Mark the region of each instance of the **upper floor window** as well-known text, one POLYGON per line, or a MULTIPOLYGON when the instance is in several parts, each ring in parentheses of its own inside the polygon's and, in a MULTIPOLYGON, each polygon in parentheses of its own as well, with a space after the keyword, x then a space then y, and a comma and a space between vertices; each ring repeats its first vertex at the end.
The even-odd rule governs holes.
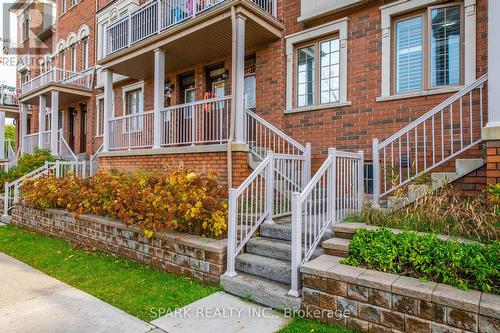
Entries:
POLYGON ((29 15, 26 15, 22 26, 22 30, 23 40, 27 40, 29 38, 30 24, 30 20, 29 15))
POLYGON ((61 13, 65 13, 66 11, 66 1, 68 0, 61 0, 61 13))
POLYGON ((73 46, 71 49, 71 71, 76 72, 77 70, 77 51, 76 46, 73 46))
POLYGON ((77 5, 78 0, 71 0, 71 6, 73 6, 77 5))
POLYGON ((296 103, 297 107, 302 107, 339 102, 340 78, 340 46, 339 37, 316 41, 311 44, 297 48, 296 56, 297 60, 296 64, 297 68, 296 87, 296 103))
POLYGON ((23 73, 21 77, 21 83, 27 83, 29 80, 29 72, 27 71, 23 73))
POLYGON ((82 42, 82 70, 84 70, 88 69, 88 39, 84 39, 82 42))
POLYGON ((463 50, 462 8, 460 4, 450 4, 430 7, 423 11, 411 15, 396 19, 394 26, 394 77, 395 85, 394 89, 396 93, 403 93, 453 85, 459 85, 463 83, 462 64, 463 50))

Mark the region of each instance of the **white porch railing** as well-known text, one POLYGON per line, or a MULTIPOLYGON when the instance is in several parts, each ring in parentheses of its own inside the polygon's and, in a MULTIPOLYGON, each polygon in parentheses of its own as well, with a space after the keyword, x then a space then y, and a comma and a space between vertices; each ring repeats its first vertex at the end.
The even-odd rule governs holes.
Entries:
POLYGON ((98 149, 91 157, 89 163, 89 174, 90 176, 94 176, 98 170, 99 168, 98 159, 99 161, 99 153, 103 151, 104 146, 102 143, 101 145, 98 149))
POLYGON ((270 221, 274 218, 291 213, 291 193, 295 190, 300 190, 305 186, 302 182, 304 169, 305 156, 276 154, 269 150, 267 157, 263 160, 246 180, 236 189, 229 189, 228 248, 227 276, 235 276, 235 258, 241 251, 246 243, 264 221, 270 221), (296 171, 291 171, 292 167, 296 171))
POLYGON ((190 145, 216 143, 225 143, 229 138, 229 125, 230 117, 231 97, 220 98, 203 100, 190 103, 172 106, 161 111, 161 146, 190 145))
POLYGON ((11 86, 8 86, 4 84, 0 85, 0 105, 9 105, 14 106, 19 104, 18 102, 16 88, 11 86))
POLYGON ((328 157, 301 193, 293 193, 292 206, 292 260, 291 264, 292 274, 291 288, 289 294, 299 298, 300 280, 300 265, 308 261, 322 238, 326 230, 334 224, 343 220, 347 215, 362 210, 364 193, 363 186, 363 165, 364 157, 362 151, 355 153, 339 151, 333 148, 329 150, 328 157))
POLYGON ((7 170, 17 165, 17 156, 12 146, 12 142, 9 140, 7 141, 6 142, 5 153, 8 160, 7 165, 7 170))
POLYGON ((153 146, 154 113, 151 111, 141 113, 113 118, 109 120, 110 132, 110 137, 109 150, 118 150, 138 148, 148 148, 153 146))
POLYGON ((487 120, 487 88, 488 74, 486 74, 473 83, 467 86, 428 112, 381 143, 374 139, 373 144, 374 201, 377 206, 379 201, 383 197, 406 185, 421 175, 446 162, 481 142, 481 130, 487 120))
POLYGON ((78 159, 63 136, 63 134, 62 130, 59 130, 58 135, 59 151, 59 155, 63 160, 68 161, 72 161, 77 162, 78 159))
POLYGON ((59 177, 63 177, 70 172, 74 173, 78 177, 86 178, 86 166, 85 161, 78 162, 74 161, 57 161, 55 162, 47 162, 42 166, 12 182, 6 182, 4 188, 4 206, 3 217, 7 217, 9 216, 14 205, 19 202, 22 186, 27 179, 35 179, 48 174, 53 174, 59 177))
POLYGON ((51 139, 52 135, 50 130, 48 131, 44 131, 42 134, 42 149, 50 149, 51 147, 51 139))
POLYGON ((58 68, 55 68, 43 73, 27 82, 22 85, 22 94, 25 94, 43 85, 51 83, 63 83, 77 86, 85 88, 90 89, 92 88, 93 74, 93 69, 83 72, 75 72, 62 69, 58 68))
MULTIPOLYGON (((227 0, 153 0, 142 5, 135 11, 115 22, 106 29, 106 56, 146 39, 153 35, 157 34, 180 23, 193 18, 227 0)), ((271 15, 276 17, 277 4, 277 0, 249 0, 271 15)))
POLYGON ((29 134, 23 137, 22 145, 23 149, 22 148, 23 153, 31 154, 33 153, 35 148, 39 146, 39 137, 38 133, 32 133, 34 134, 29 134))

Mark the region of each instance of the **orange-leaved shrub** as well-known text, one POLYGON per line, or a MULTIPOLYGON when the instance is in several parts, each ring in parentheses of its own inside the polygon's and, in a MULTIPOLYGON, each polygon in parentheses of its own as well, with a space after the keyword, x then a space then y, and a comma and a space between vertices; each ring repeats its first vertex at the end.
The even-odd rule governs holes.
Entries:
POLYGON ((26 181, 22 189, 23 202, 28 205, 43 208, 64 208, 77 216, 83 214, 93 214, 115 218, 128 225, 136 225, 143 229, 146 236, 151 237, 155 231, 172 230, 212 238, 224 238, 227 233, 227 191, 218 186, 217 178, 214 172, 200 173, 181 167, 174 167, 163 173, 137 173, 129 174, 116 171, 101 173, 87 179, 82 179, 70 174, 60 178, 50 175, 26 181))

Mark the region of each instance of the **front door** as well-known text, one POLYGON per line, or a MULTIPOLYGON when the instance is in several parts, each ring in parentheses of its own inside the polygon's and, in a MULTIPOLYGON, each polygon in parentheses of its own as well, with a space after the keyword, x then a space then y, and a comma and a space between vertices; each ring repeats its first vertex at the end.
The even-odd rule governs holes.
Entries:
POLYGON ((87 132, 87 105, 85 104, 81 104, 80 106, 81 110, 80 125, 80 153, 84 153, 86 152, 87 132))
POLYGON ((68 143, 72 151, 75 151, 75 128, 76 112, 76 108, 72 107, 71 106, 68 110, 69 116, 69 126, 68 131, 69 137, 69 141, 68 143))

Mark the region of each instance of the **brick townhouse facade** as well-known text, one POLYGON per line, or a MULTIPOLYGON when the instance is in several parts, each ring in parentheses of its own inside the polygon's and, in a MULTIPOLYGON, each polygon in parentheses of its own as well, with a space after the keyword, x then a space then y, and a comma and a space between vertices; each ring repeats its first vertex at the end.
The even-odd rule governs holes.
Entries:
MULTIPOLYGON (((365 160, 365 190, 373 191, 373 138, 385 140, 489 72, 487 86, 490 92, 497 79, 491 76, 491 55, 495 48, 488 45, 488 26, 499 13, 491 14, 492 0, 404 0, 394 1, 214 0, 144 1, 126 0, 59 0, 54 2, 40 2, 54 6, 56 14, 50 32, 39 38, 31 28, 21 46, 32 40, 42 40, 47 47, 42 56, 19 47, 19 53, 34 55, 44 61, 19 68, 18 86, 21 90, 20 134, 23 152, 41 145, 60 155, 68 155, 69 150, 80 159, 99 159, 100 168, 131 170, 164 168, 167 164, 180 162, 198 170, 215 169, 224 183, 237 187, 252 171, 248 145, 269 137, 268 144, 256 144, 258 151, 273 147, 271 134, 249 124, 253 119, 291 138, 301 145, 311 144, 313 172, 320 166, 330 147, 350 151, 364 150, 365 160), (45 108, 43 120, 38 115, 45 108)), ((456 158, 484 159, 488 162, 453 180, 468 194, 478 193, 490 182, 498 182, 498 103, 486 90, 470 98, 470 138, 482 134, 472 128, 472 108, 481 105, 481 127, 485 127, 480 142, 436 166, 432 171, 449 172, 455 170, 456 158)), ((40 1, 19 1, 10 9, 17 13, 20 30, 26 17, 32 16, 30 8, 40 1)), ((451 115, 452 142, 463 142, 461 112, 459 120, 451 115), (460 125, 460 134, 452 130, 460 125)), ((410 137, 406 135, 408 154, 400 153, 397 158, 409 167, 419 163, 410 151, 410 137)), ((445 132, 447 115, 441 115, 441 135, 445 132)), ((422 133, 415 133, 415 141, 426 134, 422 133)), ((424 159, 430 159, 430 153, 424 152, 424 159)))

